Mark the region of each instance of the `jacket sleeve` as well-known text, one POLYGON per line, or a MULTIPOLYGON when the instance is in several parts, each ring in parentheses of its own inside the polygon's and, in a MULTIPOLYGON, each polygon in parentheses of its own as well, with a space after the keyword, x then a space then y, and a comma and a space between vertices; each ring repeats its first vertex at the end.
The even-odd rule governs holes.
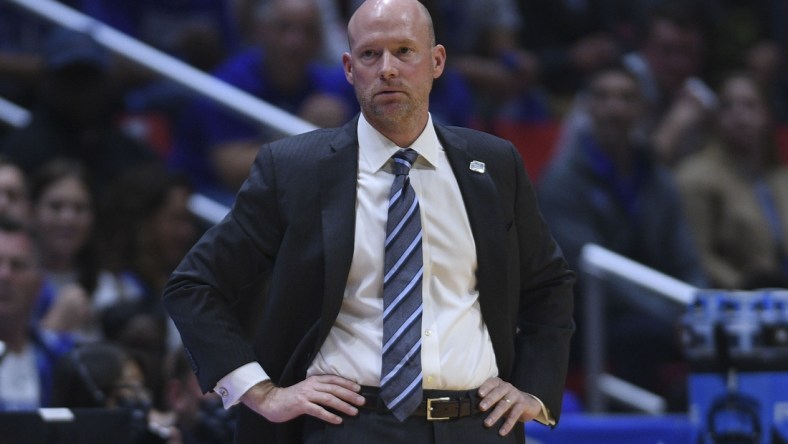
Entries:
POLYGON ((219 379, 243 365, 257 360, 248 339, 249 333, 243 327, 241 314, 253 303, 258 304, 263 298, 265 279, 271 268, 280 243, 282 230, 277 202, 277 191, 271 150, 265 145, 257 155, 249 176, 236 198, 233 208, 223 221, 209 229, 184 258, 172 275, 163 294, 164 305, 178 328, 193 369, 204 392, 210 391, 219 379))
POLYGON ((560 416, 563 394, 568 367, 570 339, 574 331, 573 310, 574 305, 573 286, 576 275, 571 271, 538 208, 535 190, 524 169, 522 161, 515 150, 515 172, 516 184, 514 216, 517 242, 512 248, 518 249, 519 269, 519 302, 518 322, 515 340, 515 365, 512 382, 520 389, 536 396, 544 403, 557 422, 560 416))

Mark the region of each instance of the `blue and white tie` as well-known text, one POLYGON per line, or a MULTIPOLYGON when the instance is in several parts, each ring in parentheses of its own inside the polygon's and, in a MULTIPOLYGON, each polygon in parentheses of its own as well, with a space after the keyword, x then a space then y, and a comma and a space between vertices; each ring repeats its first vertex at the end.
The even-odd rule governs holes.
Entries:
POLYGON ((401 422, 408 417, 422 401, 421 336, 423 259, 421 246, 422 234, 419 206, 414 190, 410 185, 408 174, 419 153, 411 149, 399 150, 392 158, 395 177, 390 193, 385 244, 383 296, 384 303, 383 324, 383 344, 380 394, 386 405, 401 422))

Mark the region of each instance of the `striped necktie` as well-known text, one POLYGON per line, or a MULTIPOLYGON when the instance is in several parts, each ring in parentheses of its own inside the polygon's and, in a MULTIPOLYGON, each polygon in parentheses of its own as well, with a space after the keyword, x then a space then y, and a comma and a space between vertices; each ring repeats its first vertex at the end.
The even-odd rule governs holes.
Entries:
POLYGON ((386 405, 401 422, 422 402, 421 337, 423 260, 421 247, 422 235, 419 205, 414 191, 409 182, 408 174, 419 153, 411 149, 399 150, 392 156, 394 177, 389 200, 385 247, 383 295, 384 304, 383 321, 383 343, 380 394, 386 405))

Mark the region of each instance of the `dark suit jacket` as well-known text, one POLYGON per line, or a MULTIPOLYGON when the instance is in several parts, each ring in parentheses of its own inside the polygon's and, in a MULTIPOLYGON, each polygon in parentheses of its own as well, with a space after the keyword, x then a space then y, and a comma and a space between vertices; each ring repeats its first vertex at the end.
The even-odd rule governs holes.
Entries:
MULTIPOLYGON (((258 360, 277 385, 287 386, 301 381, 338 315, 353 253, 358 156, 357 119, 340 128, 319 130, 263 145, 229 215, 205 234, 175 271, 165 291, 164 303, 179 329, 202 389, 209 392, 224 375, 251 361, 258 360)), ((569 342, 573 330, 571 289, 574 279, 538 211, 535 193, 513 144, 484 133, 462 128, 435 126, 460 187, 477 248, 479 297, 482 315, 490 334, 501 378, 540 398, 558 417, 566 373, 569 342), (475 160, 486 164, 484 173, 472 171, 469 166, 475 160)), ((237 442, 293 442, 298 442, 300 420, 274 426, 242 406, 237 442)))

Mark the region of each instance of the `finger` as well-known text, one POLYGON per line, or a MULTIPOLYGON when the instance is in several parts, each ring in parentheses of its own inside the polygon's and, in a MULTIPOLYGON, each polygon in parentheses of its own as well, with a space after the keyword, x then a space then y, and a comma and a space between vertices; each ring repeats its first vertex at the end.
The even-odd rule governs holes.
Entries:
POLYGON ((494 377, 488 379, 482 384, 478 390, 479 397, 485 397, 495 388, 503 381, 498 378, 494 377))
POLYGON ((482 396, 480 403, 480 409, 483 411, 487 411, 491 409, 497 405, 503 399, 504 399, 509 391, 507 385, 502 384, 495 387, 489 391, 486 395, 482 396))
POLYGON ((316 390, 325 392, 345 402, 360 406, 365 403, 365 398, 356 391, 347 388, 343 386, 332 384, 321 384, 316 390))
POLYGON ((311 416, 324 421, 328 423, 337 425, 342 423, 342 418, 338 415, 324 408, 317 404, 311 403, 306 406, 304 413, 311 416))
POLYGON ((494 403, 490 405, 491 399, 488 399, 483 402, 488 403, 488 409, 492 409, 490 413, 485 420, 485 424, 487 427, 491 427, 498 422, 500 418, 504 417, 507 413, 513 406, 513 401, 508 398, 502 397, 494 403))
POLYGON ((513 429, 524 409, 522 408, 513 407, 509 410, 507 415, 505 416, 505 420, 503 426, 499 429, 499 433, 502 437, 506 435, 513 429))
MULTIPOLYGON (((354 405, 337 396, 335 393, 327 391, 314 391, 309 398, 309 401, 322 407, 328 407, 336 411, 349 415, 356 415, 358 411, 357 407, 354 405)), ((348 396, 352 397, 354 403, 360 402, 362 405, 364 399, 359 395, 352 392, 348 392, 348 396), (356 398, 356 396, 362 399, 359 402, 356 398)), ((340 388, 343 392, 346 389, 340 388)))

